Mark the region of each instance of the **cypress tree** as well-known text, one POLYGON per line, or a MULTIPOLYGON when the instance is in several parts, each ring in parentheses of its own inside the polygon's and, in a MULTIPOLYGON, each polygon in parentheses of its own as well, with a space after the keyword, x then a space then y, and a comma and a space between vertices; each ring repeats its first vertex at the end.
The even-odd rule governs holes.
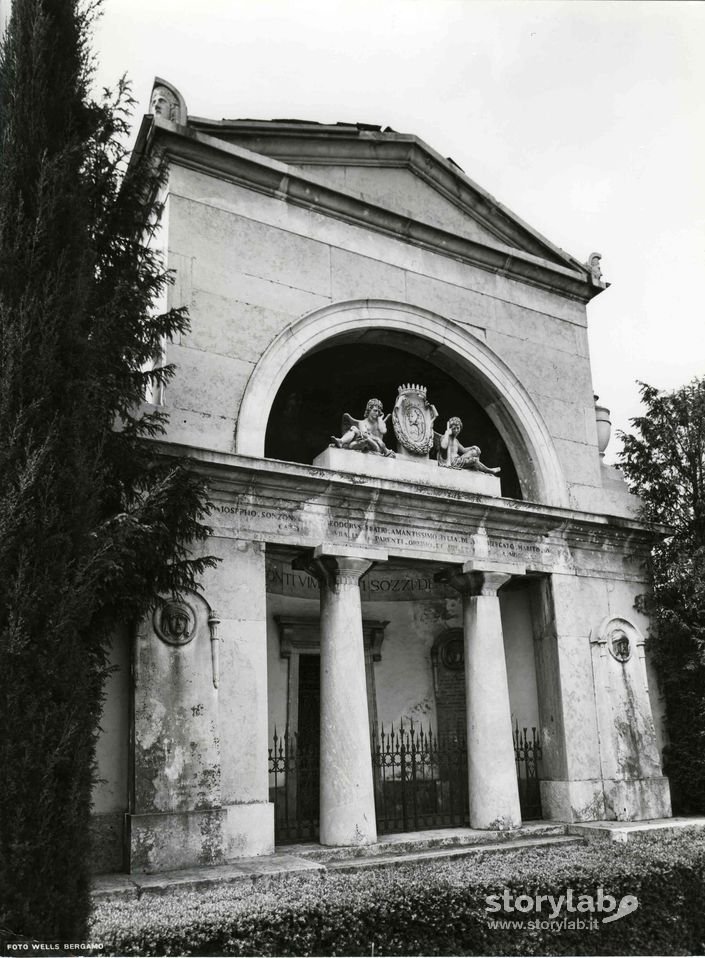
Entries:
POLYGON ((174 370, 152 367, 165 339, 187 329, 187 317, 178 309, 155 316, 154 305, 170 280, 150 243, 158 218, 159 168, 134 156, 128 168, 124 147, 132 102, 125 81, 101 102, 91 100, 90 24, 95 10, 72 0, 15 0, 0 54, 0 764, 0 934, 47 937, 83 936, 89 905, 89 817, 96 745, 111 632, 117 623, 133 623, 145 614, 156 595, 191 587, 212 558, 194 557, 188 546, 207 538, 208 497, 202 482, 184 464, 160 455, 152 439, 164 431, 164 417, 139 408, 147 385, 165 383, 174 370))

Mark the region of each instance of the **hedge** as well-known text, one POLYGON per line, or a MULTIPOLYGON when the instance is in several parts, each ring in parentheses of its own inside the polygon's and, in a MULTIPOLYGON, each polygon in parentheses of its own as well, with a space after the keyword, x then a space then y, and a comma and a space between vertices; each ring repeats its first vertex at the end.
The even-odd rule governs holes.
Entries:
POLYGON ((104 954, 137 955, 597 955, 705 954, 705 834, 688 831, 676 837, 638 839, 626 845, 601 841, 585 846, 555 846, 512 852, 475 854, 469 858, 346 873, 307 874, 281 879, 261 879, 246 885, 221 886, 197 893, 145 894, 140 899, 99 902, 92 918, 91 937, 104 943, 104 954), (505 887, 512 903, 519 895, 564 895, 572 888, 574 904, 582 894, 596 899, 599 888, 619 901, 627 894, 638 897, 638 909, 610 923, 601 922, 606 912, 560 912, 556 921, 595 918, 596 928, 586 930, 563 923, 558 930, 536 927, 536 918, 549 919, 546 912, 488 914, 486 896, 503 894, 505 887), (491 927, 487 919, 522 920, 522 927, 491 927))

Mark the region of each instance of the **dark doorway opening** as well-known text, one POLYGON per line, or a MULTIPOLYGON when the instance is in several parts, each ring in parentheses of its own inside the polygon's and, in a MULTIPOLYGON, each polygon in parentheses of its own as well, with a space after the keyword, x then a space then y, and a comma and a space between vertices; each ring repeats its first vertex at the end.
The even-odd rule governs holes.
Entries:
POLYGON ((298 726, 295 730, 288 727, 282 732, 275 730, 269 749, 270 797, 275 809, 275 840, 277 844, 317 840, 319 833, 320 733, 320 656, 316 654, 302 654, 299 659, 298 706, 298 726))
POLYGON ((298 782, 298 801, 300 817, 305 821, 318 822, 319 817, 320 713, 320 656, 304 654, 299 657, 298 740, 300 754, 307 757, 305 774, 300 774, 298 782))

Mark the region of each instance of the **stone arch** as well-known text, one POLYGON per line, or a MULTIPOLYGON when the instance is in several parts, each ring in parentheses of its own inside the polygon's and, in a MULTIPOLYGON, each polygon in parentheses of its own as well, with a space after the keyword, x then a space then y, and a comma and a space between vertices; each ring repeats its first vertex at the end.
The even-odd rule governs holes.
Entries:
POLYGON ((235 453, 261 458, 264 454, 264 439, 270 410, 284 378, 297 362, 310 353, 341 342, 373 342, 375 337, 392 334, 394 343, 448 370, 482 405, 506 443, 516 467, 524 499, 554 506, 568 506, 566 484, 550 433, 531 398, 514 373, 487 345, 460 324, 418 307, 385 300, 359 300, 330 305, 308 314, 292 323, 275 338, 262 355, 247 384, 240 408, 235 439, 235 453))

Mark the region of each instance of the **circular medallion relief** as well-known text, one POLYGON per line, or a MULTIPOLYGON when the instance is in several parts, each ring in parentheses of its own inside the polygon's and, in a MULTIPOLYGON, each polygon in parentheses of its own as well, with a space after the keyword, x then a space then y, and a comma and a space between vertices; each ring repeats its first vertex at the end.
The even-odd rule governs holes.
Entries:
POLYGON ((440 655, 442 664, 451 671, 458 671, 464 669, 464 641, 462 637, 454 637, 445 642, 441 648, 440 655))
POLYGON ((196 615, 194 609, 184 601, 174 599, 166 602, 154 612, 153 620, 155 631, 160 639, 170 645, 182 646, 188 644, 194 637, 196 625, 196 615))
POLYGON ((610 652, 614 658, 623 663, 627 662, 631 656, 631 644, 630 639, 626 632, 620 628, 616 628, 608 634, 608 647, 610 652))
POLYGON ((600 644, 602 648, 607 650, 612 658, 621 664, 627 663, 635 653, 642 655, 637 651, 644 646, 644 638, 635 624, 628 618, 620 616, 607 616, 602 622, 599 628, 594 631, 591 638, 591 642, 600 644))

